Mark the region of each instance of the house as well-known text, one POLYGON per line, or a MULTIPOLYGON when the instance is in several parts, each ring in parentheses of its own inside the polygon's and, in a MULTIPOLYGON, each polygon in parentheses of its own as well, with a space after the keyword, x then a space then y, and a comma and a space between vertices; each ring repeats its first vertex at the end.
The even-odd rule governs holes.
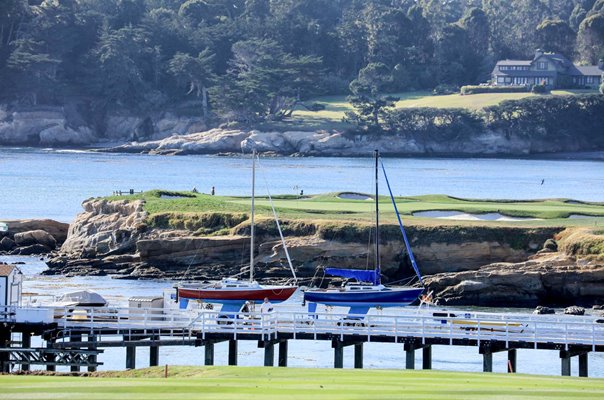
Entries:
POLYGON ((492 84, 496 86, 518 86, 542 84, 550 89, 559 88, 598 88, 602 81, 602 74, 604 74, 604 61, 600 61, 599 65, 589 66, 581 66, 575 65, 563 55, 556 53, 548 53, 538 49, 533 60, 502 60, 498 62, 492 72, 492 84))
POLYGON ((20 304, 20 302, 22 291, 22 283, 23 277, 21 271, 16 267, 12 265, 0 264, 0 315, 5 312, 4 306, 16 306, 20 304))

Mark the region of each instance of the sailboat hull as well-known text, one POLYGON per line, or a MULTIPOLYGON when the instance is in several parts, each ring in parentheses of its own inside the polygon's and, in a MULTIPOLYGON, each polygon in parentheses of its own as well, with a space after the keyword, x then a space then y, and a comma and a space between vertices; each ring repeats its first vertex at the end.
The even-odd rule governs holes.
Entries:
POLYGON ((263 301, 264 298, 268 298, 273 303, 285 301, 296 291, 297 287, 293 286, 271 286, 273 287, 242 288, 231 289, 225 288, 215 289, 217 288, 178 288, 178 297, 181 299, 194 299, 218 303, 238 301, 263 301))
POLYGON ((304 293, 304 300, 308 302, 313 302, 327 305, 338 306, 343 306, 388 307, 405 306, 414 302, 423 292, 423 288, 413 288, 385 288, 384 290, 363 292, 359 291, 348 291, 336 289, 327 289, 309 290, 304 293))

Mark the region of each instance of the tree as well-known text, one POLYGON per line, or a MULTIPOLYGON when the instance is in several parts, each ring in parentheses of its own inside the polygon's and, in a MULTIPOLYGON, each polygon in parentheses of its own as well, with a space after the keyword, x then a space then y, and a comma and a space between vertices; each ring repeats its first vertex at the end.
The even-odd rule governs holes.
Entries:
POLYGON ((317 77, 321 64, 321 58, 309 56, 295 57, 288 53, 276 42, 268 39, 254 39, 235 43, 232 48, 233 54, 227 74, 223 77, 219 86, 215 88, 216 107, 225 114, 226 118, 247 123, 266 120, 280 120, 290 116, 299 101, 316 90, 317 77))
POLYGON ((575 53, 574 49, 576 38, 576 34, 567 23, 561 20, 556 20, 546 19, 536 27, 536 45, 541 49, 552 52, 560 53, 572 59, 575 53))
POLYGON ((588 17, 581 23, 577 38, 579 57, 582 61, 592 64, 596 64, 600 59, 604 58, 604 14, 595 14, 589 17, 588 17))
POLYGON ((169 71, 177 80, 179 84, 188 86, 188 90, 187 95, 193 93, 202 99, 202 109, 204 117, 208 118, 208 87, 215 81, 215 76, 212 71, 213 65, 214 55, 210 53, 209 49, 205 49, 203 52, 199 53, 197 57, 193 57, 187 54, 182 53, 178 53, 169 61, 169 71))
POLYGON ((353 80, 350 85, 350 90, 353 94, 347 98, 353 106, 356 112, 346 112, 346 120, 354 124, 357 128, 366 132, 380 132, 382 129, 382 123, 388 110, 393 108, 398 99, 384 95, 383 92, 392 82, 392 76, 390 71, 387 66, 382 63, 370 63, 360 71, 357 79, 353 80))

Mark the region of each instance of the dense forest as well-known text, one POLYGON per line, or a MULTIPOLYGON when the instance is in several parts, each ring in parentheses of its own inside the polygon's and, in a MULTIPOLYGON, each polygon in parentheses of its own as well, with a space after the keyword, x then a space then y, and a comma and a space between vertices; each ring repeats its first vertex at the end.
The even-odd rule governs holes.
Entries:
POLYGON ((136 113, 159 109, 196 114, 219 121, 253 121, 286 118, 298 103, 316 95, 347 94, 366 81, 379 79, 379 91, 390 92, 435 88, 440 85, 459 86, 487 81, 496 60, 504 58, 531 58, 536 48, 559 52, 580 63, 594 64, 604 57, 604 0, 145 0, 0 0, 0 102, 14 106, 51 105, 79 102, 98 112, 120 109, 136 113))

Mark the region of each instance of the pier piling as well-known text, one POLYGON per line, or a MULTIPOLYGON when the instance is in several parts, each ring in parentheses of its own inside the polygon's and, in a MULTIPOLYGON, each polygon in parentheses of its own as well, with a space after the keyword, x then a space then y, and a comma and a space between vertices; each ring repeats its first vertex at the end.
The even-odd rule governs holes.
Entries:
POLYGON ((286 340, 281 340, 280 342, 279 340, 278 355, 278 366, 281 367, 287 367, 288 357, 288 341, 286 340))
POLYGON ((508 352, 507 356, 508 362, 508 373, 516 373, 517 369, 517 350, 515 349, 509 349, 508 352))
POLYGON ((332 340, 332 347, 334 350, 334 368, 343 368, 344 343, 339 340, 336 339, 332 340))
MULTIPOLYGON (((88 334, 87 339, 91 344, 88 347, 89 350, 95 350, 96 348, 95 342, 97 341, 97 336, 93 334, 88 334)), ((88 366, 87 368, 88 372, 94 372, 98 369, 97 368, 96 366, 88 366)), ((97 363, 97 356, 95 355, 91 355, 89 360, 93 363, 97 363)))
MULTIPOLYGON (((77 343, 82 342, 82 335, 80 334, 71 334, 70 337, 70 342, 75 342, 77 343)), ((80 367, 76 365, 71 365, 70 370, 72 372, 78 372, 80 371, 80 367)))
POLYGON ((492 367, 493 363, 493 353, 490 351, 484 351, 483 354, 483 372, 491 372, 493 371, 492 367))
POLYGON ((272 341, 268 341, 264 342, 264 366, 274 366, 274 342, 272 341))
MULTIPOLYGON (((2 352, 0 355, 0 372, 4 373, 9 372, 10 368, 10 354, 7 352, 2 352)), ((11 334, 10 330, 6 329, 0 329, 0 348, 6 348, 10 347, 11 334)))
POLYGON ((356 343, 354 346, 354 368, 361 369, 363 368, 363 343, 356 343))
POLYGON ((205 358, 204 359, 204 365, 209 366, 214 365, 214 342, 208 342, 205 342, 204 347, 205 358))
POLYGON ((431 370, 432 368, 432 346, 430 345, 426 345, 422 350, 422 368, 425 370, 431 370))
MULTIPOLYGON (((159 364, 159 346, 155 345, 151 345, 153 346, 150 346, 149 359, 149 364, 151 367, 160 365, 159 364)), ((152 336, 151 339, 153 341, 159 341, 159 336, 152 336)))
MULTIPOLYGON (((21 337, 21 347, 25 349, 27 349, 31 348, 31 335, 27 332, 22 332, 21 337)), ((21 364, 21 370, 24 371, 29 371, 30 369, 30 365, 25 363, 21 364)))
POLYGON ((231 338, 228 342, 228 365, 231 366, 235 366, 237 365, 238 347, 238 341, 231 338))
POLYGON ((126 345, 126 369, 135 369, 136 367, 136 347, 133 345, 126 345))
POLYGON ((583 353, 585 354, 581 354, 578 356, 579 366, 579 377, 588 377, 588 353, 583 353))

